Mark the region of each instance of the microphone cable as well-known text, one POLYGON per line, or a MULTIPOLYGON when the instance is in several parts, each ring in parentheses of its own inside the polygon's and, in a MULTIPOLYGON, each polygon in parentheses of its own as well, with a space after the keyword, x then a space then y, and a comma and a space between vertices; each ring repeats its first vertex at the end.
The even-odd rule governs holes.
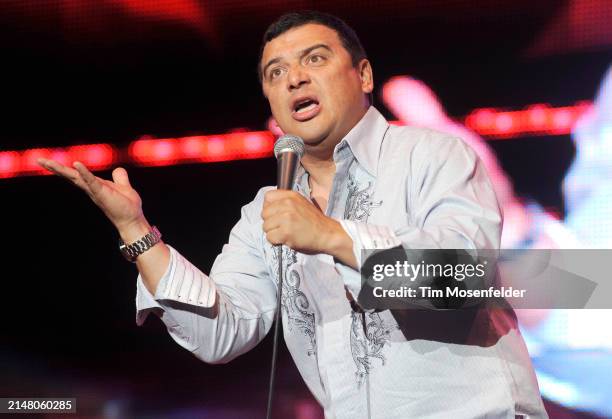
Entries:
POLYGON ((272 357, 269 383, 267 407, 266 419, 272 419, 272 411, 274 390, 278 349, 278 342, 279 332, 281 328, 282 295, 283 279, 282 247, 282 245, 277 245, 278 261, 278 275, 277 306, 274 319, 275 324, 274 328, 272 357))

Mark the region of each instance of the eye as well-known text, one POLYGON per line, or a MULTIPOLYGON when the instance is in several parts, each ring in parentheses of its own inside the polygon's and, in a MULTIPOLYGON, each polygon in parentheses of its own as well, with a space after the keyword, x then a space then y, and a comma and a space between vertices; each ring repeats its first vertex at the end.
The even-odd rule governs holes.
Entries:
POLYGON ((324 61, 325 57, 322 56, 317 54, 312 54, 314 55, 309 56, 307 61, 310 63, 314 64, 318 64, 324 61))
POLYGON ((270 79, 274 79, 282 74, 282 72, 281 68, 277 68, 279 67, 272 69, 269 73, 269 77, 270 79))

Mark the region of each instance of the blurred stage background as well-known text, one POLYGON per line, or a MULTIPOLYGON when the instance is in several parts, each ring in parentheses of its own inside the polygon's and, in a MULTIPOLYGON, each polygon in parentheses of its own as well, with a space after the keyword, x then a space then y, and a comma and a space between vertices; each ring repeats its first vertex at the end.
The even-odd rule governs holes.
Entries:
MULTIPOLYGON (((109 178, 110 168, 122 163, 143 199, 145 215, 164 233, 164 239, 207 273, 244 206, 261 186, 275 183, 275 160, 270 157, 273 124, 256 76, 259 41, 267 25, 285 11, 308 8, 336 13, 356 29, 373 65, 376 85, 375 106, 390 120, 433 127, 459 135, 476 148, 486 160, 507 215, 504 235, 505 247, 612 248, 612 81, 602 82, 612 60, 612 6, 608 0, 525 1, 507 0, 358 1, 152 0, 70 0, 4 1, 0 4, 2 111, 0 138, 1 272, 0 397, 78 397, 78 418, 263 418, 272 339, 227 365, 207 366, 171 341, 160 321, 152 318, 140 329, 134 322, 135 268, 119 255, 115 230, 83 193, 55 176, 42 176, 33 162, 37 156, 48 156, 67 162, 77 158, 99 169, 98 175, 109 178)), ((569 311, 521 313, 525 333, 551 418, 612 417, 612 314, 569 311)), ((316 419, 323 416, 283 347, 279 367, 278 418, 316 419)))

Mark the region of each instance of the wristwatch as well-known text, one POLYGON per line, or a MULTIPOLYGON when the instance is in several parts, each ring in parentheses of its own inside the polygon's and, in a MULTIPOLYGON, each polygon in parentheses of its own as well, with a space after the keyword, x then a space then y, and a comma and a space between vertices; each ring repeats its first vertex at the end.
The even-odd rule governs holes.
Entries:
POLYGON ((153 226, 151 231, 144 236, 138 240, 130 244, 126 244, 123 240, 119 239, 119 249, 123 256, 129 261, 135 263, 138 256, 148 250, 156 244, 161 240, 162 235, 159 231, 156 226, 153 226))

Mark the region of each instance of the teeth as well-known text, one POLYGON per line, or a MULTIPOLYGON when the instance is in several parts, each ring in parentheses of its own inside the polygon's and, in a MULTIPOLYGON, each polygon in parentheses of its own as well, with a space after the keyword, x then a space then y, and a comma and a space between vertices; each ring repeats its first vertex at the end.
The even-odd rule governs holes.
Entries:
POLYGON ((300 109, 295 112, 297 113, 302 113, 310 110, 317 106, 318 105, 314 102, 311 102, 310 105, 307 106, 300 109))

